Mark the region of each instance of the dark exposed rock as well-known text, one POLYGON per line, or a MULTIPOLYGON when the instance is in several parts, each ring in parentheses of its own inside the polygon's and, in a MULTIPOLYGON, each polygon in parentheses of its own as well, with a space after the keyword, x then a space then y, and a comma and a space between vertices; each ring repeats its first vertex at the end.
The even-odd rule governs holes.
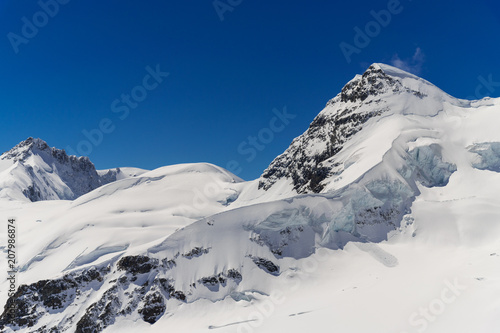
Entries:
MULTIPOLYGON (((75 300, 79 293, 79 290, 83 289, 90 283, 95 282, 99 283, 103 281, 102 275, 107 273, 106 268, 99 271, 92 267, 91 269, 69 274, 59 279, 49 280, 42 280, 29 285, 21 285, 13 296, 9 298, 0 319, 0 328, 4 326, 21 327, 33 327, 43 315, 49 312, 58 311, 63 309, 69 304, 75 300), (15 310, 9 313, 8 311, 11 307, 15 310)), ((56 332, 58 328, 53 328, 41 330, 41 332, 56 332)))
MULTIPOLYGON (((222 272, 211 276, 201 278, 197 282, 203 285, 212 291, 217 291, 219 288, 219 286, 226 286, 228 279, 230 279, 239 284, 242 280, 242 275, 238 270, 234 269, 230 269, 226 272, 222 272)), ((197 284, 192 284, 194 288, 197 284)))
POLYGON ((150 293, 145 296, 143 300, 144 306, 139 309, 138 312, 141 316, 143 320, 153 325, 165 312, 166 308, 164 297, 159 291, 155 291, 150 293))
POLYGON ((118 270, 124 270, 130 273, 135 274, 142 274, 150 272, 152 269, 157 268, 158 264, 158 259, 152 259, 146 256, 127 256, 122 258, 121 258, 117 264, 118 270))
POLYGON ((37 201, 41 201, 43 197, 41 192, 37 185, 34 184, 27 187, 27 188, 23 190, 23 195, 33 202, 37 201))
POLYGON ((229 269, 227 273, 227 277, 230 279, 232 279, 238 283, 242 280, 242 276, 240 272, 238 270, 234 269, 229 269))
POLYGON ((121 302, 116 295, 116 285, 104 293, 101 299, 97 302, 91 305, 83 316, 78 322, 76 326, 76 333, 96 333, 100 332, 115 322, 116 314, 118 313, 121 306, 121 302))
POLYGON ((197 281, 200 283, 206 286, 211 285, 211 286, 215 286, 219 284, 225 284, 227 280, 223 275, 219 273, 220 274, 208 277, 204 277, 197 281))
POLYGON ((263 270, 270 274, 275 275, 279 275, 279 270, 280 270, 279 266, 278 266, 271 261, 263 258, 251 256, 249 256, 256 265, 263 270))
POLYGON ((182 301, 186 301, 186 295, 181 291, 175 289, 172 281, 162 278, 155 278, 152 282, 149 280, 144 280, 139 284, 135 284, 142 279, 134 279, 139 272, 157 274, 155 259, 144 256, 131 256, 120 259, 120 270, 124 270, 126 275, 112 281, 118 282, 107 290, 100 299, 89 307, 77 323, 77 332, 100 332, 115 322, 117 316, 125 316, 137 311, 144 321, 153 324, 165 313, 166 307, 165 300, 172 298, 182 301), (119 294, 122 294, 129 297, 120 301, 119 294), (127 274, 132 274, 132 277, 128 277, 127 274))
POLYGON ((202 247, 196 247, 194 248, 188 252, 182 255, 184 257, 190 259, 192 258, 201 256, 201 255, 209 253, 210 249, 206 249, 202 247))
POLYGON ((174 298, 181 301, 185 301, 186 299, 186 295, 181 291, 175 291, 170 295, 173 299, 174 298))
POLYGON ((301 136, 295 139, 287 150, 281 155, 276 158, 264 172, 259 183, 259 188, 267 190, 278 180, 282 178, 290 178, 297 193, 309 193, 307 192, 319 193, 324 187, 323 180, 336 173, 335 169, 339 164, 333 164, 333 166, 322 164, 327 160, 334 156, 340 151, 347 140, 362 129, 362 125, 371 118, 382 114, 383 109, 367 113, 356 113, 356 108, 352 107, 348 107, 342 112, 327 116, 320 114, 311 124, 308 130, 301 136), (306 148, 312 141, 325 142, 325 149, 310 156, 306 148))
POLYGON ((176 266, 177 266, 176 261, 172 259, 164 258, 166 259, 162 259, 162 266, 167 270, 171 269, 176 266))
POLYGON ((168 295, 170 298, 174 298, 181 301, 185 301, 187 299, 186 298, 185 294, 181 291, 175 290, 174 284, 170 283, 173 281, 170 281, 164 278, 160 278, 159 280, 159 284, 168 295))

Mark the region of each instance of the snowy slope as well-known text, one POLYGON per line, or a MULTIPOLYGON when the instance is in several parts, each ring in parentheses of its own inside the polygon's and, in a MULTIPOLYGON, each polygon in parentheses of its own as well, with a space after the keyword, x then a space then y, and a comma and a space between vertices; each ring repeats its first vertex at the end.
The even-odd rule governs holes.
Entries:
POLYGON ((122 179, 103 186, 73 201, 47 201, 32 203, 19 202, 15 204, 1 202, 2 211, 16 217, 24 223, 19 225, 19 234, 28 239, 35 239, 41 234, 46 235, 41 241, 25 244, 19 256, 20 268, 26 281, 35 281, 39 279, 48 278, 55 274, 93 262, 98 263, 137 246, 142 247, 149 242, 162 239, 176 230, 202 217, 214 214, 226 208, 229 203, 237 197, 238 193, 234 188, 241 179, 218 167, 207 164, 186 164, 160 168, 135 177, 122 179), (208 184, 221 190, 212 197, 203 195, 208 184))
MULTIPOLYGON (((0 324, 5 332, 46 332, 62 330, 85 332, 274 332, 497 332, 500 325, 500 243, 500 161, 500 98, 468 101, 453 98, 423 79, 384 64, 375 64, 348 83, 282 155, 278 156, 258 180, 245 182, 223 169, 209 164, 190 164, 166 167, 143 173, 139 170, 121 171, 133 178, 119 179, 71 201, 14 202, 0 201, 2 214, 17 217, 23 247, 19 251, 19 282, 24 285, 11 299, 19 308, 14 319, 2 314, 0 324)), ((6 281, 0 285, 0 302, 6 303, 6 281)))

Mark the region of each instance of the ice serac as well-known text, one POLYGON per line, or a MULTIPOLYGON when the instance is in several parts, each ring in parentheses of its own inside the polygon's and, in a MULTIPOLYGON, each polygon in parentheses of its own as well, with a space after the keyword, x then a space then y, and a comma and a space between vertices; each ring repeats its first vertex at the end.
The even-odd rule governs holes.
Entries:
POLYGON ((476 158, 473 163, 473 167, 482 170, 488 170, 498 172, 500 172, 500 142, 487 142, 483 143, 477 143, 469 147, 468 147, 470 152, 475 154, 476 158))
POLYGON ((114 181, 119 170, 110 170, 101 176, 97 172, 93 163, 86 157, 79 157, 67 155, 65 151, 51 147, 43 140, 31 137, 12 148, 0 156, 0 196, 7 199, 30 201, 55 200, 72 200, 95 189, 104 184, 114 181))
POLYGON ((372 64, 363 75, 358 75, 344 86, 340 93, 328 102, 325 108, 313 121, 305 133, 293 140, 290 146, 284 153, 277 157, 263 173, 260 179, 259 188, 268 190, 280 180, 284 179, 291 183, 296 193, 320 193, 331 179, 342 172, 342 163, 335 157, 344 147, 345 143, 363 128, 370 119, 395 114, 431 114, 439 111, 439 103, 446 101, 456 104, 455 100, 425 80, 391 66, 380 64, 372 64))

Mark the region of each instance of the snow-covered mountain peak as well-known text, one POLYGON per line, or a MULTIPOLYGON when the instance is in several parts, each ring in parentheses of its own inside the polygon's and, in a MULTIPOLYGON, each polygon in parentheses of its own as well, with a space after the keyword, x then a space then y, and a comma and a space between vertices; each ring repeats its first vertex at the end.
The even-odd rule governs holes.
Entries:
POLYGON ((10 156, 15 158, 16 157, 24 153, 26 153, 36 148, 40 150, 45 150, 49 147, 46 142, 41 139, 30 137, 23 141, 22 141, 16 145, 10 150, 7 152, 10 156))
POLYGON ((357 75, 342 88, 341 93, 327 103, 327 106, 340 102, 347 103, 353 103, 373 100, 374 99, 379 99, 383 96, 390 95, 398 95, 406 93, 422 98, 431 95, 441 95, 442 91, 424 79, 402 70, 388 65, 378 63, 374 63, 361 75, 357 75))
POLYGON ((385 74, 394 77, 406 78, 410 78, 418 80, 422 80, 423 79, 413 74, 399 68, 382 63, 373 63, 368 69, 367 71, 374 69, 375 70, 380 70, 385 74))
POLYGON ((118 175, 121 171, 119 169, 98 173, 93 163, 86 157, 68 156, 64 150, 51 147, 42 139, 30 137, 0 156, 0 197, 12 200, 32 201, 68 199, 74 199, 102 185, 116 180, 118 175))
POLYGON ((2 154, 0 158, 3 159, 10 159, 14 161, 14 162, 19 161, 25 161, 33 150, 45 151, 49 148, 46 142, 38 138, 29 137, 29 138, 21 142, 8 151, 2 154))
MULTIPOLYGON (((405 116, 434 117, 444 110, 456 108, 466 108, 471 106, 471 102, 454 98, 429 82, 414 75, 397 68, 387 65, 374 63, 361 75, 357 75, 345 85, 339 94, 328 102, 326 106, 318 115, 303 134, 295 139, 284 153, 276 158, 264 172, 261 177, 258 187, 267 191, 278 182, 290 184, 297 193, 318 193, 324 190, 326 184, 342 173, 345 160, 335 157, 353 137, 365 127, 371 124, 394 117, 405 116)), ((387 141, 387 147, 391 147, 391 141, 387 141)))
POLYGON ((37 155, 46 158, 50 156, 62 163, 79 163, 80 168, 91 169, 93 165, 87 156, 78 157, 66 154, 64 150, 49 146, 43 139, 30 137, 15 146, 11 149, 0 156, 0 159, 5 160, 11 160, 14 162, 20 161, 21 162, 25 162, 33 155, 37 155))

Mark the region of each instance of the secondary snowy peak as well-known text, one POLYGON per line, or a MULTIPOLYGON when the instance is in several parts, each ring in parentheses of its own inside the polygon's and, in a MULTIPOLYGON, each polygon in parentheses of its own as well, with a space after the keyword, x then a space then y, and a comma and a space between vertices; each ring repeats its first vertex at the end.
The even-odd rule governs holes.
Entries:
POLYGON ((383 64, 372 64, 362 75, 358 75, 344 86, 340 93, 328 102, 326 106, 313 121, 305 133, 293 140, 289 148, 281 155, 277 157, 263 173, 260 179, 259 188, 268 190, 279 181, 289 183, 297 193, 318 193, 322 191, 330 178, 338 175, 343 171, 342 162, 335 158, 349 140, 374 118, 374 121, 382 116, 403 115, 434 116, 443 109, 443 104, 458 106, 469 106, 470 102, 456 99, 448 95, 427 81, 405 71, 383 64))
POLYGON ((21 142, 14 147, 10 150, 2 154, 0 158, 3 159, 10 159, 14 161, 14 162, 19 161, 25 161, 29 156, 31 151, 35 149, 41 150, 45 150, 49 148, 46 142, 40 139, 35 139, 31 137, 26 140, 21 142))
POLYGON ((106 174, 99 175, 91 161, 86 157, 68 156, 65 151, 50 146, 43 140, 31 137, 12 148, 0 156, 0 197, 17 200, 32 201, 66 199, 74 199, 108 182, 115 181, 120 170, 109 170, 106 174))
POLYGON ((67 155, 64 150, 58 149, 54 147, 50 147, 46 142, 38 138, 29 137, 29 138, 21 142, 11 149, 0 156, 0 159, 5 160, 11 160, 14 162, 27 162, 31 156, 36 155, 46 157, 50 156, 61 163, 77 164, 80 169, 90 169, 94 166, 87 157, 79 157, 67 155))

